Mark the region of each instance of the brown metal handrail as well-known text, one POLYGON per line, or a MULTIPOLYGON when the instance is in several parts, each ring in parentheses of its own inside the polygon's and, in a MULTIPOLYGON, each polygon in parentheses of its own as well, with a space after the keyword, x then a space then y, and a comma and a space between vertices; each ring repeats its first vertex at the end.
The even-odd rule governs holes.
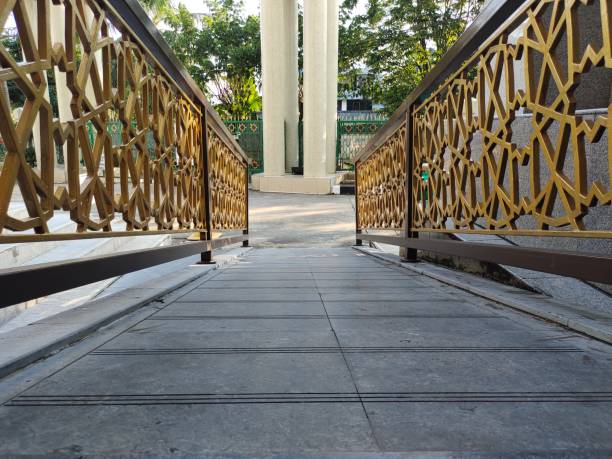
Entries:
POLYGON ((15 19, 22 56, 14 56, 0 42, 0 80, 19 89, 25 99, 18 121, 12 120, 14 104, 7 91, 0 91, 0 134, 7 150, 0 175, 0 243, 31 242, 106 237, 115 237, 198 232, 201 241, 128 254, 122 254, 70 262, 0 271, 0 290, 4 292, 0 307, 200 252, 204 261, 210 261, 212 248, 241 241, 248 246, 248 158, 195 83, 170 49, 136 0, 60 0, 18 1, 0 9, 0 23, 4 24, 10 15, 15 19), (60 118, 55 118, 47 88, 50 75, 70 96, 69 112, 59 106, 60 118), (76 229, 71 233, 54 231, 51 224, 59 209, 67 212, 76 229), (55 183, 56 149, 64 151, 67 183, 55 183), (25 218, 15 215, 9 207, 16 188, 20 189, 27 214, 25 218), (122 122, 122 143, 114 146, 106 125, 115 118, 122 122), (39 149, 39 163, 36 168, 26 161, 26 150, 32 138, 39 149), (62 15, 66 27, 58 33, 52 29, 50 19, 55 11, 62 15), (213 231, 242 232, 238 235, 213 240, 213 231), (37 287, 19 288, 37 276, 37 287), (91 125, 95 134, 90 136, 91 125))
MULTIPOLYGON (((592 120, 585 120, 577 110, 576 95, 586 74, 594 67, 612 70, 612 49, 610 33, 610 14, 607 2, 592 4, 554 0, 494 0, 488 2, 476 20, 370 141, 355 161, 357 240, 382 240, 406 248, 407 259, 415 259, 417 249, 487 260, 502 252, 500 247, 487 244, 487 256, 474 244, 463 242, 450 246, 439 241, 416 241, 419 233, 464 233, 515 236, 593 238, 612 239, 612 229, 597 227, 588 217, 590 208, 608 208, 612 203, 612 168, 608 168, 607 177, 586 153, 586 148, 600 141, 607 134, 608 113, 594 112, 592 120), (588 40, 577 24, 590 12, 589 26, 595 31, 588 40), (363 234, 368 230, 401 230, 401 236, 363 234), (528 140, 518 138, 517 121, 529 126, 528 140), (554 129, 561 133, 554 139, 554 129)), ((577 265, 574 252, 505 247, 505 254, 514 253, 505 264, 612 283, 612 259, 609 255, 583 254, 599 261, 577 265), (602 275, 600 261, 610 268, 602 275)))

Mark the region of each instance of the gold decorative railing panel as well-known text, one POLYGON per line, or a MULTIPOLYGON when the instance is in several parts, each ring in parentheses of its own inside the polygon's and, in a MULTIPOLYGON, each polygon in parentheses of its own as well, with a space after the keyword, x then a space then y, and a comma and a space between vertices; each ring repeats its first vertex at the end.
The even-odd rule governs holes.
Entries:
MULTIPOLYGON (((600 106, 609 108, 609 90, 612 55, 609 1, 532 0, 528 2, 454 74, 422 103, 413 107, 411 113, 413 132, 412 146, 413 162, 412 191, 413 220, 412 229, 416 231, 479 232, 518 234, 611 237, 612 232, 591 226, 588 216, 591 208, 611 205, 612 201, 612 152, 607 141, 609 121, 608 109, 585 113, 576 112, 581 102, 583 84, 588 84, 591 92, 598 90, 597 79, 601 82, 600 106)), ((382 205, 381 212, 390 212, 382 205)))
POLYGON ((220 137, 208 126, 208 150, 210 169, 210 190, 212 203, 211 214, 212 228, 216 230, 228 230, 245 229, 247 225, 247 201, 248 197, 246 189, 248 165, 244 159, 238 158, 220 137))
POLYGON ((379 147, 366 159, 357 166, 356 175, 358 185, 356 198, 358 227, 363 229, 372 228, 388 229, 401 228, 404 223, 407 199, 406 192, 406 128, 405 124, 398 129, 379 147))
MULTIPOLYGON (((0 28, 13 21, 18 29, 18 50, 0 40, 0 136, 6 150, 0 174, 0 241, 19 238, 38 240, 56 238, 52 219, 61 210, 69 212, 74 238, 101 235, 107 236, 180 231, 206 231, 205 170, 203 136, 204 107, 201 101, 191 99, 169 75, 125 23, 114 23, 106 13, 113 8, 103 1, 83 0, 10 0, 0 5, 0 28), (121 141, 115 144, 108 132, 110 124, 122 123, 121 141), (38 164, 32 165, 26 158, 34 147, 38 164), (14 202, 23 200, 25 211, 16 212, 14 202), (58 159, 63 156, 65 164, 61 168, 58 159), (55 89, 56 97, 50 97, 50 89, 55 89)), ((222 143, 212 130, 208 137, 212 151, 210 155, 215 227, 224 228, 245 228, 246 212, 246 171, 237 166, 242 157, 222 143)))

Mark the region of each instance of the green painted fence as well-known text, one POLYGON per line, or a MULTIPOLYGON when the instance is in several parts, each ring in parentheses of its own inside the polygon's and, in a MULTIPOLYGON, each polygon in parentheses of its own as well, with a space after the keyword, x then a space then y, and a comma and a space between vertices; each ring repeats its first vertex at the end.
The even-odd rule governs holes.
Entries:
MULTIPOLYGON (((352 170, 352 160, 365 145, 372 135, 376 133, 378 129, 387 122, 383 119, 375 120, 338 120, 337 125, 336 158, 337 170, 352 170)), ((240 145, 253 161, 250 173, 263 172, 263 120, 232 120, 225 123, 240 145)), ((299 122, 299 166, 303 167, 303 123, 299 122)))

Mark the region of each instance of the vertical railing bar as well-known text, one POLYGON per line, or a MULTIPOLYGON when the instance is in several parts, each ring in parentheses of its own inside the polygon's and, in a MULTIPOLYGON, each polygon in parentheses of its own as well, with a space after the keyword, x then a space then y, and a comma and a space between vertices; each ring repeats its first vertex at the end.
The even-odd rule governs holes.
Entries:
MULTIPOLYGON (((204 169, 203 176, 203 184, 205 196, 205 223, 206 233, 200 233, 200 237, 204 236, 205 240, 212 241, 212 220, 211 216, 212 204, 212 198, 210 188, 210 168, 208 142, 208 111, 203 107, 202 114, 202 143, 203 165, 204 169)), ((201 264, 213 264, 215 263, 212 258, 212 244, 209 245, 209 250, 201 253, 201 264)))
POLYGON ((243 235, 247 236, 247 239, 244 240, 242 246, 245 247, 249 247, 249 241, 248 237, 249 233, 249 177, 248 171, 249 169, 249 165, 248 161, 245 165, 246 170, 245 175, 246 178, 245 183, 245 229, 242 231, 243 235))
POLYGON ((357 161, 354 168, 355 172, 355 213, 356 235, 356 241, 355 246, 362 246, 362 240, 358 237, 362 233, 359 220, 360 217, 359 212, 359 191, 358 168, 361 162, 357 161))
MULTIPOLYGON (((405 116, 406 128, 405 150, 406 174, 406 207, 404 223, 404 237, 409 238, 418 238, 418 233, 412 231, 413 223, 414 202, 413 189, 413 180, 414 160, 412 138, 413 140, 412 105, 408 105, 405 116)), ((418 261, 417 250, 413 248, 402 247, 400 253, 403 262, 414 262, 418 261)))

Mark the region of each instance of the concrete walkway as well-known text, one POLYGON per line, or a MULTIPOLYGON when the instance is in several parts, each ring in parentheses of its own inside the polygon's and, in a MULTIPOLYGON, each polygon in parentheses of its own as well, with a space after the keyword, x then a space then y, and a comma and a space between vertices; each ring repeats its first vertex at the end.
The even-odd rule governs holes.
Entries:
POLYGON ((0 438, 0 457, 12 454, 181 456, 224 455, 228 457, 329 457, 336 452, 363 452, 359 457, 371 457, 383 452, 413 452, 415 457, 437 457, 459 452, 452 457, 465 457, 538 452, 544 457, 609 457, 612 452, 612 347, 509 309, 348 248, 258 248, 235 263, 218 270, 85 341, 25 370, 22 375, 0 383, 0 438))

